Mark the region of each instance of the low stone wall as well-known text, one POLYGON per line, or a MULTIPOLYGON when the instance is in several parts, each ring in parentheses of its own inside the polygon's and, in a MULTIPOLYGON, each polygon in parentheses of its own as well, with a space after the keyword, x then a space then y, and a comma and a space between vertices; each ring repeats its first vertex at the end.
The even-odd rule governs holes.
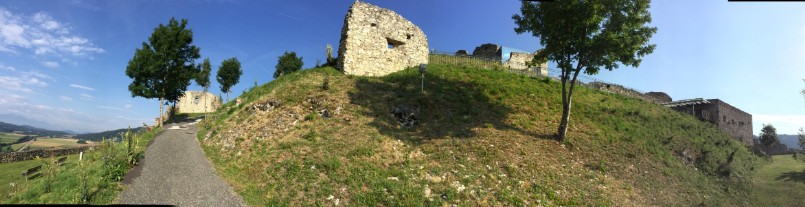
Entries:
POLYGON ((35 159, 37 156, 41 158, 66 155, 72 154, 76 154, 80 152, 89 150, 92 147, 78 147, 80 148, 60 149, 54 149, 48 150, 44 149, 22 152, 13 152, 0 154, 0 163, 5 163, 22 161, 35 159))
POLYGON ((600 82, 591 82, 585 85, 588 87, 602 91, 619 94, 631 97, 637 98, 656 103, 663 103, 663 101, 653 96, 648 95, 632 89, 627 88, 617 84, 608 83, 600 82))

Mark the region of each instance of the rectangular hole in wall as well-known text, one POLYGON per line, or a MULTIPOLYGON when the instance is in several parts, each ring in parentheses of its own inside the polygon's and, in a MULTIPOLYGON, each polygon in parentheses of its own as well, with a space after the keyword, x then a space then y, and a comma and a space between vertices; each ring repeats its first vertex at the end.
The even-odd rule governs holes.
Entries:
POLYGON ((388 49, 393 49, 405 44, 401 41, 395 40, 390 38, 386 38, 387 40, 388 49))

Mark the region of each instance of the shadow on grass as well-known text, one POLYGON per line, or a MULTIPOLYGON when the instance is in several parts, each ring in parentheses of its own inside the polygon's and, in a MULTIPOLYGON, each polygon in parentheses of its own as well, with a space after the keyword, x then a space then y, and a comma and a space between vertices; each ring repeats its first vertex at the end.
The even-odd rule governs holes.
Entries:
POLYGON ((803 183, 805 183, 805 171, 791 171, 793 172, 788 172, 784 173, 776 178, 776 180, 791 181, 803 183))
POLYGON ((544 139, 552 139, 553 135, 544 135, 526 131, 509 125, 505 121, 514 110, 494 100, 484 93, 485 87, 469 81, 452 80, 432 75, 425 78, 425 93, 420 92, 420 75, 406 71, 406 73, 399 73, 383 77, 384 81, 374 79, 357 77, 356 86, 356 91, 348 93, 351 103, 363 106, 369 110, 360 112, 365 116, 374 118, 370 125, 379 129, 380 133, 401 140, 417 144, 425 140, 429 140, 449 138, 470 138, 476 136, 475 128, 494 128, 500 130, 511 129, 528 136, 544 139), (394 108, 400 106, 416 110, 417 124, 411 128, 401 127, 391 113, 394 108))

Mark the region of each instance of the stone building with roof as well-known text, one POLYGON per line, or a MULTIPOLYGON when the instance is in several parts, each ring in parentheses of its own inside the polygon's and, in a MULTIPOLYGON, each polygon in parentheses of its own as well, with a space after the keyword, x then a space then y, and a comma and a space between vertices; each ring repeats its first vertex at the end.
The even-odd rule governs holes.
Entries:
POLYGON ((664 104, 666 106, 686 114, 689 114, 701 120, 715 124, 720 130, 749 146, 753 146, 752 123, 752 115, 741 110, 719 99, 709 99, 697 98, 695 99, 688 99, 676 101, 664 104))

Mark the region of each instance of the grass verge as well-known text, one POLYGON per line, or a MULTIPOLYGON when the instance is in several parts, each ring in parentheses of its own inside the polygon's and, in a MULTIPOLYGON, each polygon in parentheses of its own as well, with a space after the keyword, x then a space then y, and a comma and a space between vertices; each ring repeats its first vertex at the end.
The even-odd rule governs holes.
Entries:
POLYGON ((759 169, 753 178, 753 192, 751 198, 752 202, 752 206, 801 206, 805 205, 805 201, 801 200, 805 197, 805 163, 793 159, 792 155, 777 155, 772 157, 773 162, 769 162, 759 169))
MULTIPOLYGON (((29 168, 38 165, 42 165, 42 176, 26 182, 16 182, 13 187, 7 183, 1 183, 13 189, 6 189, 6 193, 0 196, 0 200, 4 203, 37 204, 112 204, 122 189, 120 182, 129 170, 142 159, 148 142, 154 138, 163 129, 157 128, 149 132, 144 132, 127 136, 122 135, 122 142, 105 141, 94 147, 94 149, 84 154, 83 161, 78 162, 77 155, 70 155, 66 164, 59 166, 53 164, 55 158, 46 158, 21 162, 0 164, 4 170, 8 167, 11 171, 29 168)), ((22 180, 18 173, 10 172, 11 180, 22 180)))

